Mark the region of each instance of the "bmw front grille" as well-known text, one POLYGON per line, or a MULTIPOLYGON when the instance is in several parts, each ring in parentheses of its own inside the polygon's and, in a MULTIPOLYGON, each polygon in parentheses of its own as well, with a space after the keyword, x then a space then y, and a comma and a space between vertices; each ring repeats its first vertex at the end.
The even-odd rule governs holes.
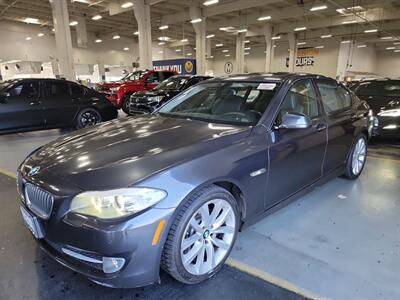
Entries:
POLYGON ((25 183, 25 190, 24 194, 25 196, 25 202, 29 209, 38 216, 43 219, 48 219, 52 211, 54 199, 52 194, 30 183, 25 183))

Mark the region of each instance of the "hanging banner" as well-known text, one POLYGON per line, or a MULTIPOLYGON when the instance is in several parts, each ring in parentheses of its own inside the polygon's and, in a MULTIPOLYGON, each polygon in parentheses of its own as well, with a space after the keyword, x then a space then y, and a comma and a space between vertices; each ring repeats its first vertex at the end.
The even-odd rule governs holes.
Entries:
POLYGON ((158 71, 165 70, 172 70, 178 72, 179 74, 186 75, 195 75, 196 73, 196 60, 194 59, 173 59, 169 60, 163 60, 153 61, 153 69, 158 71))

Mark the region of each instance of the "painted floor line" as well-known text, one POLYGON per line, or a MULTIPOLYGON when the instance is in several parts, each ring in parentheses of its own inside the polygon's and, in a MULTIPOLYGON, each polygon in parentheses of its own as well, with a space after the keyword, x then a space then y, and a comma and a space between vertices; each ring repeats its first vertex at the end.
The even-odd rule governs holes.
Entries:
POLYGON ((311 292, 303 289, 299 287, 292 283, 268 273, 231 258, 227 258, 226 264, 231 267, 235 268, 243 272, 258 278, 262 280, 282 288, 308 299, 325 299, 315 295, 311 292))
POLYGON ((0 169, 0 173, 4 174, 5 175, 13 178, 16 179, 16 175, 15 173, 5 169, 1 168, 0 169))

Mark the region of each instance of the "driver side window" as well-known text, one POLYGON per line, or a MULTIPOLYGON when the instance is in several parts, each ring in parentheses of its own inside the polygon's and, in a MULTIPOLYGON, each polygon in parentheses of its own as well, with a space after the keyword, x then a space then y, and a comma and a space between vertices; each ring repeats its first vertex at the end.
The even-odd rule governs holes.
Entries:
POLYGON ((30 98, 38 96, 38 92, 39 88, 38 82, 32 81, 34 82, 25 82, 18 84, 11 88, 7 91, 10 95, 10 98, 15 98, 19 97, 24 98, 30 98))
POLYGON ((286 95, 284 99, 279 112, 278 117, 277 123, 280 124, 283 116, 288 113, 295 114, 300 114, 308 116, 311 119, 315 118, 319 116, 319 112, 317 99, 315 91, 311 80, 307 79, 308 80, 303 80, 296 83, 292 86, 286 95))

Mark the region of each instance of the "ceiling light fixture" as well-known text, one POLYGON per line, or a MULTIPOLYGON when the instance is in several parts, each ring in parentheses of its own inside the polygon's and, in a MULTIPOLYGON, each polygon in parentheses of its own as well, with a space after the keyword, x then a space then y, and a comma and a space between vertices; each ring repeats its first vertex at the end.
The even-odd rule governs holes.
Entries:
POLYGON ((396 47, 386 47, 386 50, 392 50, 396 49, 396 47))
POLYGON ((197 19, 192 19, 190 22, 194 24, 195 23, 203 22, 202 21, 202 19, 200 18, 195 18, 197 19))
POLYGON ((260 21, 264 21, 272 19, 271 18, 271 16, 263 16, 261 17, 260 17, 256 20, 260 21))
POLYGON ((250 40, 245 40, 244 42, 245 44, 250 43, 250 40))
POLYGON ((191 53, 187 53, 187 56, 191 56, 193 54, 191 53))
POLYGON ((250 53, 249 52, 245 52, 244 55, 249 55, 250 53))
POLYGON ((161 30, 165 30, 169 28, 169 26, 167 25, 163 25, 158 28, 161 30))
POLYGON ((215 34, 210 34, 206 36, 206 38, 210 38, 215 37, 215 34))
POLYGON ((28 17, 23 20, 25 23, 32 24, 39 24, 39 19, 35 18, 28 17))
POLYGON ((277 40, 281 39, 281 36, 275 36, 270 39, 272 40, 277 40))
POLYGON ((222 50, 223 53, 226 53, 230 51, 227 49, 222 50))
POLYGON ((342 24, 353 24, 359 22, 356 20, 346 20, 348 21, 343 21, 342 24))
POLYGON ((78 22, 76 21, 72 21, 68 24, 71 26, 75 26, 78 25, 78 22))
POLYGON ((170 40, 170 38, 166 36, 162 36, 157 39, 161 41, 166 41, 170 40))
POLYGON ((136 35, 139 35, 139 31, 136 31, 132 34, 136 35))
POLYGON ((364 30, 364 33, 375 33, 379 30, 377 29, 371 29, 367 30, 364 30))
POLYGON ((305 42, 298 42, 297 45, 305 45, 307 43, 305 42))
POLYGON ((314 48, 319 49, 323 49, 324 47, 322 44, 321 46, 317 46, 314 48))
POLYGON ((119 39, 121 37, 119 35, 115 35, 111 38, 115 39, 119 39))
POLYGON ((167 43, 163 42, 159 42, 158 45, 165 45, 167 43))
POLYGON ((214 5, 219 3, 219 0, 208 0, 206 1, 205 2, 204 0, 203 5, 207 6, 214 5))
POLYGON ((96 15, 92 17, 92 20, 98 20, 102 19, 102 16, 100 15, 96 15))
POLYGON ((97 39, 96 38, 95 43, 101 43, 102 41, 102 39, 97 39))
POLYGON ((315 6, 310 9, 310 11, 316 11, 323 10, 327 9, 327 5, 322 5, 318 6, 315 6))
POLYGON ((230 54, 226 54, 225 57, 230 57, 230 54))
POLYGON ((42 37, 46 34, 42 33, 38 33, 37 35, 38 37, 42 37))
POLYGON ((382 40, 386 40, 394 38, 391 36, 384 36, 386 37, 381 37, 382 40))
POLYGON ((395 50, 393 51, 397 53, 400 52, 400 49, 396 49, 398 50, 395 50))
POLYGON ((252 48, 250 47, 245 47, 244 50, 250 50, 252 48))
POLYGON ((174 50, 177 52, 181 52, 183 50, 179 49, 174 50))
POLYGON ((29 41, 33 38, 30 37, 26 37, 25 40, 29 41))
POLYGON ((346 44, 352 42, 349 40, 345 40, 340 42, 343 44, 346 44))
POLYGON ((364 48, 368 46, 365 44, 360 45, 356 46, 359 48, 364 48))
POLYGON ((131 2, 126 2, 122 4, 121 7, 121 8, 125 8, 125 9, 133 6, 133 3, 131 2))
POLYGON ((321 35, 321 38, 325 39, 323 38, 328 38, 332 37, 332 34, 328 34, 326 35, 321 35))
POLYGON ((238 33, 242 33, 247 32, 247 29, 243 28, 245 29, 241 29, 237 30, 238 33))
POLYGON ((400 45, 400 42, 395 42, 392 44, 396 45, 400 45))
POLYGON ((129 49, 129 47, 127 47, 123 48, 124 51, 128 51, 129 49))
POLYGON ((214 45, 217 47, 223 47, 225 45, 221 43, 219 44, 214 45))
POLYGON ((295 31, 303 31, 307 29, 306 27, 298 27, 293 30, 295 31))
POLYGON ((185 38, 180 41, 183 43, 188 42, 188 40, 189 39, 185 38))

